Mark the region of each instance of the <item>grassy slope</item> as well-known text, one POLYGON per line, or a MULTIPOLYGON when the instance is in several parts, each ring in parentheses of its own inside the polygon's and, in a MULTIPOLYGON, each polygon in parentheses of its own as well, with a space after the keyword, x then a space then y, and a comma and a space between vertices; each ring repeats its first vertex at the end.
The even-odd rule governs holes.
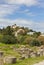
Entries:
MULTIPOLYGON (((12 55, 16 57, 19 57, 19 55, 15 50, 15 52, 11 49, 9 48, 12 46, 19 47, 21 46, 17 44, 11 45, 13 44, 10 45, 6 44, 8 45, 0 43, 0 50, 4 51, 5 53, 4 54, 5 56, 10 55, 12 55)), ((17 63, 15 64, 3 64, 6 65, 33 65, 33 64, 38 62, 44 60, 44 57, 37 57, 35 58, 29 58, 21 61, 17 61, 17 63)))
POLYGON ((37 63, 43 60, 44 60, 44 57, 38 57, 36 58, 31 58, 20 61, 19 61, 15 64, 4 64, 7 65, 34 65, 32 64, 37 63))

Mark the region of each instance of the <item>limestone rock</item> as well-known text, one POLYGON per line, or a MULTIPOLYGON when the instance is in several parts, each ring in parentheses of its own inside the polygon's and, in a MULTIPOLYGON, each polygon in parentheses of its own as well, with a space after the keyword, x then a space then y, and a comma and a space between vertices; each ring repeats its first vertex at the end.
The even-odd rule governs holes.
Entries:
POLYGON ((4 59, 4 63, 11 64, 12 64, 16 63, 17 59, 18 58, 13 57, 9 56, 11 57, 5 57, 4 59))

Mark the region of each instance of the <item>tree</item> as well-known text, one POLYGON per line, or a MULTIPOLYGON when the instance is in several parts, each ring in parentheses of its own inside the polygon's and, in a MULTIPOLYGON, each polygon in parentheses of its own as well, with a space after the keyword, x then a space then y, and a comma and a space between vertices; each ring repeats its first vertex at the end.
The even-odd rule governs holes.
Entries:
POLYGON ((13 30, 12 30, 11 26, 8 26, 6 29, 6 34, 11 35, 12 35, 13 30))
POLYGON ((25 38, 24 43, 25 44, 30 44, 30 43, 33 38, 28 36, 28 37, 25 38))
POLYGON ((33 39, 30 44, 30 46, 40 46, 41 44, 41 42, 39 40, 35 39, 33 39))
POLYGON ((10 44, 14 44, 18 41, 17 40, 16 38, 11 36, 12 35, 4 35, 1 41, 3 43, 10 44))
POLYGON ((34 31, 33 36, 36 38, 41 35, 41 32, 35 32, 34 31))
POLYGON ((44 36, 40 36, 37 38, 42 44, 43 46, 44 44, 44 36))
POLYGON ((7 26, 7 27, 2 29, 3 36, 4 35, 12 35, 13 29, 12 30, 11 26, 7 26))

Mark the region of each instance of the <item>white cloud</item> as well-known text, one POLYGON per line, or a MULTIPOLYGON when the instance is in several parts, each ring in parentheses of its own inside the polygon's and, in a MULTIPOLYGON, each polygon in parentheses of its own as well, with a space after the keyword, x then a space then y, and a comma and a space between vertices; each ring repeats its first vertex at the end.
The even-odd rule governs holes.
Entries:
POLYGON ((3 17, 9 14, 11 14, 16 11, 19 7, 15 5, 13 5, 1 4, 0 7, 0 17, 3 17))
POLYGON ((18 10, 17 12, 21 14, 25 14, 29 16, 37 16, 31 12, 30 11, 29 9, 24 9, 26 10, 18 10))
POLYGON ((17 11, 20 13, 26 13, 30 12, 29 9, 24 9, 26 10, 17 11))
POLYGON ((37 5, 38 4, 38 0, 5 0, 6 3, 11 4, 22 5, 23 4, 27 6, 37 5))
MULTIPOLYGON (((22 25, 28 25, 29 23, 27 20, 23 20, 23 19, 16 19, 16 20, 11 20, 11 19, 0 19, 0 24, 2 24, 2 25, 12 25, 13 24, 21 25, 22 26, 22 25)), ((30 22, 30 23, 32 23, 30 22)))
POLYGON ((20 11, 20 6, 14 5, 2 4, 0 6, 0 18, 4 17, 5 16, 10 15, 16 12, 17 11, 19 13, 23 13, 27 15, 33 16, 33 12, 32 14, 29 10, 30 9, 26 9, 22 11, 20 11))
MULTIPOLYGON (((3 17, 9 14, 13 14, 16 10, 18 11, 18 14, 20 12, 20 13, 24 13, 31 16, 36 16, 28 10, 27 9, 23 11, 18 11, 20 9, 20 6, 19 5, 23 5, 23 4, 27 6, 33 6, 33 5, 38 5, 39 4, 40 5, 40 7, 44 7, 44 4, 39 3, 39 0, 4 0, 6 4, 0 4, 0 17, 3 17), (41 4, 41 5, 40 4, 41 4)), ((1 1, 0 1, 1 2, 1 1)))
POLYGON ((0 27, 3 27, 4 26, 16 24, 20 26, 24 26, 32 29, 38 31, 44 32, 44 21, 42 22, 36 22, 29 20, 18 19, 14 20, 8 19, 0 19, 0 27))
POLYGON ((29 6, 33 6, 37 5, 39 7, 43 7, 44 9, 44 1, 42 0, 5 0, 5 3, 10 4, 21 5, 29 6))
MULTIPOLYGON (((21 26, 25 26, 33 29, 38 31, 44 31, 44 22, 40 22, 40 23, 39 22, 35 22, 31 20, 16 19, 16 20, 11 20, 11 19, 4 19, 3 17, 11 14, 14 14, 14 12, 16 12, 17 11, 18 13, 24 13, 24 14, 31 15, 31 16, 35 16, 33 15, 34 14, 29 11, 29 9, 24 10, 22 9, 23 11, 20 11, 20 7, 21 5, 25 5, 25 6, 35 6, 35 5, 39 5, 39 7, 44 7, 44 2, 42 2, 42 0, 5 0, 5 2, 6 4, 0 4, 0 27, 7 26, 7 25, 11 25, 14 24, 14 23, 21 26), (41 2, 40 2, 41 1, 41 2)), ((0 2, 2 2, 1 0, 0 2)), ((4 1, 4 0, 3 0, 4 1)))
POLYGON ((44 8, 44 2, 43 2, 39 4, 39 7, 44 8))

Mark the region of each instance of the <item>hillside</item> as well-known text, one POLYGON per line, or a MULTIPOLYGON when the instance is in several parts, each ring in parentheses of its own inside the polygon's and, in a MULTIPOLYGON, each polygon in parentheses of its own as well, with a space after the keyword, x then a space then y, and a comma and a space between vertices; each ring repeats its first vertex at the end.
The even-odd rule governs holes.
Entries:
POLYGON ((38 32, 31 30, 33 29, 29 29, 25 27, 22 27, 18 26, 16 24, 14 25, 5 27, 7 28, 0 29, 0 65, 28 65, 26 64, 30 65, 34 65, 33 64, 38 62, 42 60, 44 60, 44 36, 40 33, 42 32, 38 32))

